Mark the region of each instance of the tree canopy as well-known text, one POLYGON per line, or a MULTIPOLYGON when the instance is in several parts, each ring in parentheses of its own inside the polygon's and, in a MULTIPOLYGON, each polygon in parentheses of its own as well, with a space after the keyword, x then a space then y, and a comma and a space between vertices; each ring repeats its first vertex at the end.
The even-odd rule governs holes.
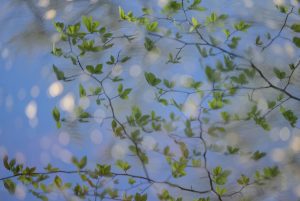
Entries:
MULTIPOLYGON (((158 200, 166 201, 253 200, 265 200, 278 197, 275 193, 284 191, 288 199, 299 199, 300 192, 293 193, 292 187, 286 183, 293 173, 283 169, 282 161, 290 165, 295 173, 295 177, 299 178, 299 158, 295 157, 300 152, 299 117, 299 79, 300 17, 299 0, 289 4, 276 1, 270 12, 280 16, 280 25, 276 28, 258 24, 255 20, 241 19, 231 15, 227 9, 211 10, 210 1, 192 0, 168 0, 163 2, 159 6, 150 1, 148 7, 132 6, 115 6, 114 10, 119 13, 119 19, 114 22, 120 25, 117 29, 101 23, 101 16, 84 16, 72 25, 62 20, 53 23, 60 38, 59 42, 53 44, 51 54, 57 58, 52 68, 57 80, 71 86, 76 86, 77 97, 82 103, 70 108, 67 104, 54 107, 51 112, 57 129, 62 129, 72 122, 87 128, 94 123, 100 128, 103 134, 123 143, 122 147, 116 148, 117 156, 109 161, 90 161, 88 155, 72 155, 72 165, 65 167, 58 167, 51 164, 43 168, 38 165, 30 166, 16 163, 16 160, 8 156, 4 156, 3 163, 8 175, 0 178, 8 192, 14 195, 17 181, 23 183, 32 195, 41 200, 52 200, 52 193, 59 193, 59 199, 72 200, 112 200, 135 201, 158 200), (277 137, 286 140, 290 138, 292 128, 295 132, 288 150, 282 151, 273 139, 277 137), (147 97, 141 94, 148 90, 147 97), (280 48, 285 48, 287 55, 280 48)), ((221 1, 222 5, 230 7, 231 1, 221 1)))

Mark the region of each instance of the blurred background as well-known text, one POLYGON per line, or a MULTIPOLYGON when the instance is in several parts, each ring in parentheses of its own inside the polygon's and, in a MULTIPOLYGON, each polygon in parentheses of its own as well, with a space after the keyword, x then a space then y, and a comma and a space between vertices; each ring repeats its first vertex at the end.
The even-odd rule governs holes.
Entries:
MULTIPOLYGON (((57 81, 52 70, 52 64, 64 66, 65 70, 70 73, 77 73, 72 67, 50 54, 53 43, 59 43, 59 36, 54 29, 53 22, 60 21, 71 24, 80 21, 82 15, 91 15, 117 35, 130 32, 136 34, 137 38, 131 43, 119 40, 117 50, 126 51, 133 59, 127 64, 122 67, 122 76, 129 79, 128 84, 134 87, 133 96, 125 103, 115 104, 121 116, 127 113, 134 104, 140 105, 143 110, 147 111, 151 108, 158 109, 154 104, 154 90, 148 87, 144 80, 143 71, 153 71, 164 77, 170 76, 184 85, 189 77, 200 79, 203 75, 198 74, 201 70, 198 53, 188 48, 182 53, 184 63, 180 66, 164 63, 170 47, 179 47, 171 41, 162 41, 160 48, 160 52, 155 54, 146 53, 143 49, 143 31, 135 26, 119 22, 118 6, 122 6, 126 10, 132 10, 140 15, 142 7, 149 7, 158 10, 166 4, 166 0, 137 1, 109 0, 0 0, 0 23, 1 27, 0 36, 0 159, 5 155, 16 158, 19 163, 23 163, 41 168, 50 163, 63 169, 69 169, 72 155, 80 156, 87 155, 92 165, 99 162, 108 163, 116 159, 124 158, 128 153, 128 142, 112 138, 107 126, 103 125, 104 120, 109 114, 105 110, 97 108, 90 100, 83 100, 78 98, 78 82, 65 83, 57 81), (77 104, 89 109, 99 119, 84 125, 71 121, 58 131, 52 118, 51 111, 55 105, 67 112, 72 110, 77 104)), ((209 161, 213 166, 220 164, 232 169, 236 168, 253 172, 258 167, 275 164, 282 168, 283 176, 267 189, 250 188, 249 193, 253 200, 277 201, 290 200, 300 200, 300 130, 296 128, 292 129, 278 117, 270 115, 269 119, 272 123, 273 128, 270 133, 266 133, 252 123, 245 122, 231 125, 226 136, 213 139, 209 161), (264 161, 256 164, 243 158, 225 158, 213 153, 217 149, 228 144, 228 142, 239 145, 249 151, 257 149, 268 153, 264 161), (232 164, 233 159, 236 163, 232 164)), ((227 13, 230 19, 243 20, 249 23, 253 23, 253 27, 243 44, 248 45, 252 44, 257 34, 266 32, 277 33, 286 17, 275 9, 275 4, 285 3, 298 6, 297 1, 271 0, 262 1, 258 0, 203 0, 203 5, 208 10, 198 17, 204 19, 207 14, 213 11, 220 13, 227 13)), ((276 66, 283 68, 290 62, 294 62, 300 56, 298 51, 289 40, 280 39, 262 54, 256 54, 254 48, 254 59, 263 65, 267 74, 269 68, 276 66)), ((17 184, 16 196, 9 195, 1 184, 0 191, 0 200, 35 200, 22 184, 17 184)), ((167 165, 161 163, 161 156, 154 155, 149 166, 154 175, 167 165)), ((260 109, 267 109, 267 99, 273 96, 260 91, 255 94, 260 109)), ((144 143, 150 150, 161 139, 158 135, 153 137, 149 136, 144 143)), ((246 112, 242 103, 247 102, 247 95, 237 97, 240 104, 231 110, 246 112)), ((92 55, 88 60, 101 60, 105 55, 92 55)), ((0 168, 0 177, 5 177, 7 173, 1 163, 0 168)), ((89 86, 93 84, 84 77, 80 77, 80 81, 89 86)), ((294 86, 295 93, 300 93, 295 75, 294 86)), ((299 103, 291 103, 291 107, 295 107, 295 111, 298 115, 299 103)), ((50 200, 61 200, 59 195, 53 194, 50 200)), ((284 31, 283 36, 290 37, 290 32, 284 31)), ((181 182, 188 184, 191 177, 181 182)), ((295 22, 296 18, 291 17, 290 23, 295 22)), ((159 187, 150 192, 155 193, 159 187)))

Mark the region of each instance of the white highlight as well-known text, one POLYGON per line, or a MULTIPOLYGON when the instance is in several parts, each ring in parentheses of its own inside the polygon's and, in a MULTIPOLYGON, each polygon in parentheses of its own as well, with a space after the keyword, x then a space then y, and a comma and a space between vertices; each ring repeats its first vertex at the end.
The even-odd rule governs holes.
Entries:
POLYGON ((61 99, 60 104, 61 109, 65 111, 72 112, 74 108, 75 104, 74 96, 70 93, 66 95, 61 99))
POLYGON ((49 6, 50 0, 39 0, 38 5, 38 6, 42 7, 46 8, 45 7, 49 6))
POLYGON ((15 191, 15 195, 17 199, 22 200, 24 200, 26 196, 26 187, 25 189, 24 185, 20 184, 17 184, 15 191))
POLYGON ((36 85, 32 87, 30 93, 33 98, 35 98, 39 96, 40 90, 38 86, 36 85))
POLYGON ((290 147, 295 153, 299 153, 300 151, 300 136, 296 136, 294 137, 293 137, 292 141, 291 139, 290 147))
POLYGON ((103 120, 106 116, 105 110, 104 112, 102 109, 97 109, 94 113, 94 117, 96 122, 100 124, 101 124, 103 120))
POLYGON ((289 128, 285 127, 284 127, 280 130, 279 135, 280 139, 283 141, 287 141, 290 137, 290 132, 289 128))
POLYGON ((130 67, 129 72, 130 76, 134 77, 138 77, 141 73, 142 72, 142 68, 138 65, 134 65, 130 67))
POLYGON ((57 81, 55 82, 54 82, 49 86, 48 91, 48 92, 51 97, 55 97, 59 95, 63 92, 64 89, 62 84, 60 83, 62 82, 57 81))
POLYGON ((65 146, 68 145, 70 141, 70 137, 69 133, 65 132, 61 132, 58 137, 58 140, 60 144, 65 146))
POLYGON ((271 156, 273 160, 273 161, 277 162, 281 162, 285 159, 286 155, 284 150, 279 148, 277 148, 273 150, 271 154, 271 156))
POLYGON ((95 144, 101 144, 103 139, 102 133, 98 130, 96 129, 92 131, 90 135, 90 137, 91 141, 95 144))
POLYGON ((143 138, 142 142, 142 146, 149 150, 153 150, 155 147, 157 143, 155 139, 151 136, 147 136, 143 138))
POLYGON ((25 112, 26 116, 30 119, 34 119, 36 117, 37 111, 37 105, 35 101, 30 101, 26 107, 25 112))
POLYGON ((79 104, 84 110, 88 108, 90 105, 90 101, 88 97, 83 97, 79 99, 79 104))
POLYGON ((55 9, 51 9, 45 12, 47 13, 44 14, 44 18, 47 20, 50 20, 56 17, 56 10, 55 9))
POLYGON ((111 150, 111 155, 113 158, 114 159, 121 159, 125 157, 125 156, 128 152, 128 144, 125 142, 121 142, 114 144, 111 150))
POLYGON ((26 158, 24 154, 20 152, 18 152, 15 154, 15 158, 18 164, 24 164, 26 162, 26 158))
POLYGON ((118 65, 115 65, 112 69, 111 75, 115 77, 118 76, 120 76, 121 75, 123 71, 123 67, 121 65, 117 64, 118 65))

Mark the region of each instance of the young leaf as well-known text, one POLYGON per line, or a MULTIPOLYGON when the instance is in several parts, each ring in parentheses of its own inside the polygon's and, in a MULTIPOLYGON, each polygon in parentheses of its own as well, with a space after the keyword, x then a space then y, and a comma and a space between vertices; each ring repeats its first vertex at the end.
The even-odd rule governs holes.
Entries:
POLYGON ((65 80, 66 79, 64 75, 64 72, 59 70, 54 64, 53 66, 53 70, 56 76, 57 80, 65 80))
POLYGON ((264 152, 256 151, 252 154, 251 159, 252 159, 256 161, 259 160, 265 156, 266 156, 266 153, 264 152))
POLYGON ((119 15, 120 19, 125 20, 126 20, 126 16, 124 11, 122 7, 119 6, 119 15))
POLYGON ((129 165, 130 164, 125 161, 119 160, 118 159, 116 163, 117 167, 118 167, 126 172, 126 171, 130 169, 132 167, 129 165))
POLYGON ((292 25, 291 28, 294 32, 298 32, 299 34, 300 30, 300 24, 299 24, 296 23, 292 25))
POLYGON ((80 97, 86 97, 86 91, 82 85, 81 83, 79 86, 79 93, 80 97))
POLYGON ((151 22, 153 23, 149 23, 146 27, 147 31, 152 32, 153 32, 157 31, 158 23, 159 22, 151 22))
POLYGON ((60 119, 60 112, 59 111, 56 107, 53 109, 53 113, 52 113, 55 120, 55 121, 59 121, 60 119))
POLYGON ((298 118, 292 110, 286 110, 283 106, 282 108, 281 106, 280 111, 285 119, 289 122, 292 127, 295 127, 298 120, 298 118))
POLYGON ((245 21, 241 21, 238 23, 234 24, 234 28, 238 31, 246 32, 251 25, 244 22, 245 21))
POLYGON ((300 48, 300 38, 298 37, 294 37, 293 39, 293 43, 299 48, 300 48))
POLYGON ((77 168, 82 169, 86 166, 87 162, 87 156, 85 156, 79 161, 78 166, 79 167, 77 168))
POLYGON ((16 189, 16 185, 12 180, 8 179, 7 179, 3 181, 4 185, 4 186, 8 191, 10 194, 14 194, 16 189))
POLYGON ((54 181, 54 185, 55 183, 56 187, 61 188, 62 186, 62 180, 59 176, 55 176, 54 181))
POLYGON ((241 175, 241 177, 237 180, 238 184, 243 185, 241 186, 245 186, 248 185, 250 181, 249 177, 245 176, 246 175, 241 175))
POLYGON ((280 79, 280 80, 285 78, 286 77, 286 73, 284 71, 280 71, 278 68, 274 68, 273 70, 277 78, 280 79))
POLYGON ((101 64, 97 64, 94 70, 94 74, 101 74, 102 72, 103 65, 101 64))
POLYGON ((148 83, 149 84, 152 86, 154 86, 158 85, 161 81, 160 79, 156 78, 156 77, 153 73, 149 72, 145 72, 144 75, 146 79, 146 80, 148 83))

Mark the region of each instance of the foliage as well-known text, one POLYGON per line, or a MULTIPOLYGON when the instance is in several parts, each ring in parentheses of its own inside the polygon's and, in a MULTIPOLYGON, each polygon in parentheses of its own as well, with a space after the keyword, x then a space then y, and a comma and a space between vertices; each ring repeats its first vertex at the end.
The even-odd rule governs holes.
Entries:
MULTIPOLYGON (((81 158, 73 157, 74 170, 64 170, 49 164, 43 172, 34 167, 26 167, 7 157, 3 160, 4 166, 12 175, 1 179, 6 189, 13 194, 16 188, 16 179, 28 186, 32 195, 41 200, 49 200, 48 195, 55 191, 72 194, 83 200, 104 200, 143 201, 155 199, 169 201, 192 200, 199 201, 220 200, 232 200, 249 186, 268 185, 270 181, 280 175, 280 170, 276 165, 262 168, 248 174, 236 168, 224 168, 221 161, 219 166, 212 166, 209 153, 213 152, 214 140, 223 137, 233 122, 245 122, 259 126, 262 132, 271 130, 271 125, 267 118, 272 112, 280 114, 282 119, 292 127, 296 127, 298 119, 297 114, 285 105, 289 101, 299 102, 300 98, 289 90, 294 71, 300 66, 300 61, 291 62, 288 69, 273 68, 273 73, 285 86, 274 84, 266 73, 262 70, 262 66, 249 56, 239 53, 249 48, 241 45, 253 25, 244 21, 229 20, 229 15, 210 11, 202 5, 202 0, 186 1, 171 1, 167 3, 159 13, 162 17, 156 17, 155 12, 149 8, 143 8, 141 17, 120 7, 118 9, 121 23, 134 25, 142 28, 146 34, 143 42, 145 54, 159 52, 164 39, 172 41, 180 46, 173 51, 167 53, 166 64, 180 66, 184 61, 183 51, 188 48, 196 49, 201 60, 211 59, 201 70, 203 79, 196 76, 192 78, 183 86, 178 86, 175 80, 169 79, 154 71, 147 70, 144 74, 145 81, 155 91, 156 107, 149 111, 143 111, 138 104, 133 107, 124 119, 116 110, 116 101, 126 104, 135 90, 125 78, 115 73, 120 64, 126 66, 131 57, 126 50, 119 50, 117 42, 125 39, 129 44, 135 41, 135 34, 116 35, 109 31, 109 27, 102 26, 100 21, 95 20, 90 16, 82 16, 82 22, 69 25, 57 21, 54 25, 62 41, 61 48, 53 47, 52 55, 67 60, 84 75, 93 80, 94 87, 88 90, 84 83, 79 83, 79 97, 92 99, 99 107, 109 110, 110 116, 104 120, 109 122, 113 135, 120 140, 128 140, 130 153, 140 162, 136 164, 123 160, 118 160, 111 164, 97 164, 92 166, 86 155, 81 158), (153 153, 159 154, 169 166, 169 170, 163 170, 159 179, 149 174, 149 165, 153 153), (149 135, 157 136, 166 131, 169 142, 181 152, 176 154, 172 146, 162 142, 157 144, 153 150, 148 150, 142 145, 145 137, 149 135), (275 95, 275 99, 268 100, 267 112, 258 107, 252 93, 260 90, 275 95), (245 114, 232 112, 237 96, 247 92, 250 100, 243 104, 248 109, 245 114), (196 170, 201 170, 201 176, 195 173, 194 180, 205 178, 206 185, 200 186, 190 181, 191 185, 187 186, 180 182, 196 170), (192 107, 195 113, 187 114, 186 107, 190 107, 179 96, 186 100, 193 95, 197 95, 199 101, 192 107), (154 197, 149 193, 148 188, 159 183, 165 188, 154 197), (99 63, 90 63, 84 59, 92 54, 104 54, 99 63), (64 174, 78 175, 77 182, 65 182, 64 174), (173 194, 175 189, 186 193, 179 197, 173 194), (115 95, 108 94, 107 83, 112 87, 115 95), (197 13, 206 13, 205 19, 200 19, 197 13), (115 183, 111 186, 105 185, 109 178, 115 183), (189 140, 197 142, 197 146, 192 146, 189 140), (185 125, 182 130, 175 125, 185 125), (204 84, 208 85, 209 89, 203 88, 204 84), (161 21, 168 22, 166 26, 161 21), (121 190, 125 187, 131 190, 121 190), (207 28, 212 31, 206 33, 207 28), (221 33, 223 37, 216 37, 221 33), (142 175, 137 172, 142 171, 142 175)), ((274 43, 281 33, 282 29, 289 27, 293 33, 290 40, 296 48, 300 48, 299 29, 300 25, 296 23, 289 26, 287 20, 290 15, 300 16, 293 12, 293 7, 277 6, 278 10, 287 18, 278 34, 273 37, 262 38, 258 34, 252 44, 260 51, 264 51, 274 43)), ((245 154, 243 147, 228 144, 225 149, 218 150, 218 154, 226 160, 236 160, 232 157, 247 157, 257 164, 268 154, 259 150, 254 150, 245 154)), ((71 83, 79 77, 70 75, 57 65, 53 65, 53 70, 58 80, 71 83)), ((88 122, 95 117, 88 111, 78 105, 73 114, 79 122, 88 122)), ((68 120, 68 115, 55 107, 52 112, 57 128, 61 128, 68 120)))

